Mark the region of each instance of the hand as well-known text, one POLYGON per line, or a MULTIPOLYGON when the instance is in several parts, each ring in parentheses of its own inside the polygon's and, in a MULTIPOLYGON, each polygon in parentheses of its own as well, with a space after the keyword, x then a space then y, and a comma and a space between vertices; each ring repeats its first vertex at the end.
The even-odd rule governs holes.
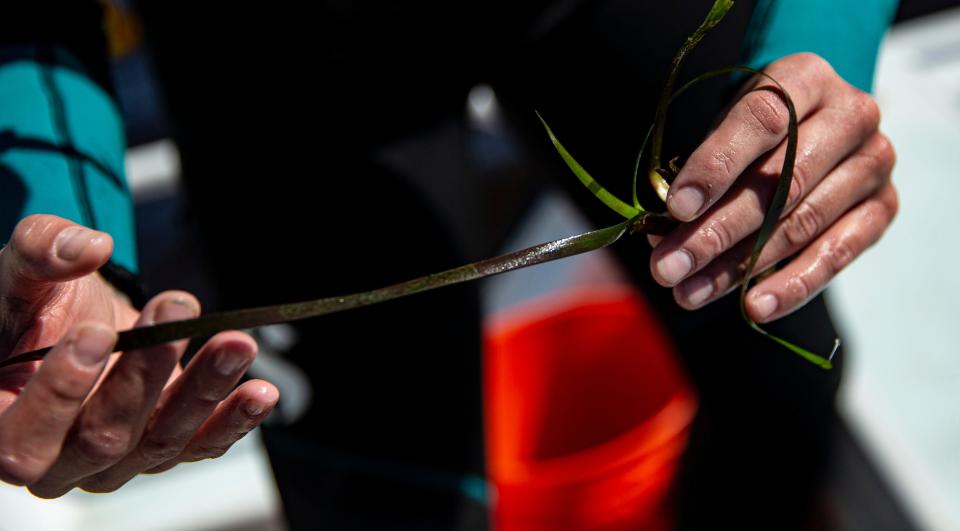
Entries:
MULTIPOLYGON (((844 82, 823 59, 811 54, 793 54, 771 64, 765 71, 781 82, 794 101, 799 122, 799 143, 793 179, 783 216, 759 258, 755 274, 796 253, 794 260, 753 287, 746 297, 746 310, 755 321, 767 322, 791 313, 815 296, 843 268, 879 239, 897 213, 898 199, 890 178, 896 156, 889 140, 878 131, 879 109, 871 97, 844 82)), ((788 115, 786 105, 767 79, 757 76, 748 84, 717 127, 692 154, 672 184, 666 202, 673 217, 686 222, 662 239, 652 237, 651 270, 656 281, 666 287, 673 287, 674 298, 683 308, 696 309, 735 289, 740 282, 758 230, 774 190, 785 155, 788 115)))
POLYGON ((75 487, 94 492, 114 491, 139 473, 163 471, 179 463, 220 456, 236 441, 263 421, 279 399, 277 389, 265 381, 249 381, 233 389, 256 354, 256 343, 242 332, 222 332, 208 341, 184 370, 178 365, 186 340, 111 356, 117 330, 194 317, 201 311, 198 301, 188 293, 172 291, 155 296, 139 314, 96 273, 112 253, 112 241, 108 234, 90 230, 54 216, 32 216, 19 223, 8 245, 0 253, 0 359, 56 343, 55 347, 44 360, 0 369, 0 480, 27 487, 36 495, 46 498, 59 497, 75 487))

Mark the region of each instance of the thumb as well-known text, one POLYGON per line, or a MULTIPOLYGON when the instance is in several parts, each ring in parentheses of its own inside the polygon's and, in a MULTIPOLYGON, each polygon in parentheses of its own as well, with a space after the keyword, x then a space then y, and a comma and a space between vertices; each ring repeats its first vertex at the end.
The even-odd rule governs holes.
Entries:
POLYGON ((113 240, 108 234, 83 227, 65 219, 49 215, 33 215, 22 220, 15 229, 8 245, 0 251, 0 300, 20 306, 33 307, 37 304, 43 304, 57 283, 69 281, 92 273, 101 267, 110 257, 113 247, 113 240))

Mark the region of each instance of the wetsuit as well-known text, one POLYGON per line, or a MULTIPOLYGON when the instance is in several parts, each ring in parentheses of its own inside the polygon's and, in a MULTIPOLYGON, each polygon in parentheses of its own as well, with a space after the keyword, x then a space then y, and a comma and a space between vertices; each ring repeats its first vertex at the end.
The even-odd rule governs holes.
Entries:
MULTIPOLYGON (((526 193, 548 183, 566 186, 597 226, 613 218, 574 182, 544 139, 531 109, 539 109, 587 167, 615 192, 625 197, 634 154, 673 51, 702 18, 712 0, 681 2, 578 1, 536 2, 326 2, 319 8, 224 5, 167 0, 139 2, 181 154, 185 189, 224 308, 289 301, 371 288, 487 256, 503 235, 485 233, 481 217, 455 223, 391 154, 397 146, 439 136, 462 148, 464 96, 470 87, 482 81, 495 87, 516 140, 526 193), (491 243, 482 249, 464 240, 464 231, 491 243)), ((483 529, 488 521, 482 439, 480 315, 476 285, 465 285, 299 325, 301 341, 288 356, 310 375, 315 402, 294 425, 263 430, 291 526, 296 529, 483 529)), ((648 276, 648 246, 623 244, 614 248, 669 330, 700 393, 701 405, 677 488, 676 507, 683 528, 760 527, 784 529, 803 520, 824 466, 824 435, 841 369, 824 374, 743 327, 732 296, 694 313, 682 311, 648 276)), ((0 233, 8 235, 17 219, 34 212, 54 213, 112 233, 116 242, 113 265, 137 272, 131 200, 123 181, 124 132, 109 80, 96 3, 33 2, 0 19, 0 233), (54 149, 33 149, 21 140, 33 138, 54 149)), ((894 14, 895 0, 782 0, 771 2, 742 0, 686 64, 682 76, 738 62, 760 66, 794 51, 814 51, 826 57, 849 82, 868 90, 880 37, 894 14)), ((671 113, 666 153, 689 154, 733 92, 715 84, 695 91, 671 113)), ((820 298, 770 328, 813 345, 829 345, 835 334, 820 298)), ((466 148, 426 158, 450 178, 470 184, 466 148)))

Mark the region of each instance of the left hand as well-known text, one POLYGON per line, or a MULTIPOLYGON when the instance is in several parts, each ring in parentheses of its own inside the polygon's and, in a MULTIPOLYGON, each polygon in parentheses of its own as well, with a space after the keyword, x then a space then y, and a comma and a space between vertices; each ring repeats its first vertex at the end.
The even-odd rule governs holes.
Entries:
POLYGON ((53 343, 57 343, 45 360, 11 365, 0 370, 0 481, 25 486, 38 497, 56 498, 77 487, 92 492, 112 492, 142 472, 160 472, 181 463, 219 456, 264 420, 279 398, 277 389, 266 381, 252 380, 234 388, 258 351, 254 340, 239 332, 224 332, 210 338, 184 369, 178 363, 188 343, 184 340, 112 355, 117 330, 195 317, 200 313, 200 302, 189 293, 173 291, 155 296, 139 313, 96 272, 113 252, 111 236, 53 216, 34 215, 17 224, 8 246, 0 250, 0 359, 53 343))
MULTIPOLYGON (((898 210, 898 198, 890 179, 895 157, 891 143, 879 130, 879 108, 870 96, 845 82, 826 61, 812 54, 794 54, 772 63, 765 71, 780 82, 795 102, 799 125, 799 143, 793 179, 783 216, 760 256, 754 273, 759 273, 795 253, 796 257, 787 265, 753 287, 746 297, 746 310, 757 322, 768 322, 793 312, 819 293, 836 274, 882 236, 898 210)), ((655 247, 651 259, 651 270, 658 283, 673 288, 674 298, 684 309, 698 309, 738 287, 783 164, 788 126, 788 110, 770 80, 756 77, 748 83, 724 118, 687 160, 671 186, 666 205, 673 216, 685 222, 662 239, 650 237, 655 247)))

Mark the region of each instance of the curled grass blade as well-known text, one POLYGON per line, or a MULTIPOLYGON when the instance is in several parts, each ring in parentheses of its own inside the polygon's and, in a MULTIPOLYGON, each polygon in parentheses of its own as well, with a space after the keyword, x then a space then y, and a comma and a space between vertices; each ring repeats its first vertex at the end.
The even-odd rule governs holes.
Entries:
POLYGON ((632 206, 624 202, 602 187, 570 154, 560 142, 538 111, 537 116, 543 125, 553 145, 569 168, 588 189, 594 195, 610 208, 625 218, 630 219, 635 217, 644 210, 638 205, 632 206))
POLYGON ((679 49, 673 58, 670 70, 662 90, 655 114, 650 161, 648 168, 648 179, 661 200, 665 201, 669 185, 660 173, 664 130, 666 125, 667 112, 672 96, 677 74, 680 66, 687 54, 695 48, 707 33, 715 27, 720 22, 733 6, 733 0, 716 0, 701 25, 690 35, 679 49))
MULTIPOLYGON (((541 244, 493 258, 483 260, 374 290, 336 297, 331 297, 302 302, 216 313, 193 319, 171 322, 123 331, 119 335, 115 351, 127 351, 182 339, 209 336, 226 330, 243 329, 304 319, 371 305, 451 285, 487 277, 596 250, 614 243, 632 227, 636 220, 631 219, 609 227, 541 244)), ((52 348, 48 347, 9 358, 0 363, 0 368, 18 363, 42 359, 52 348)))
POLYGON ((708 79, 731 73, 746 73, 761 76, 775 84, 787 106, 789 114, 789 123, 785 158, 778 180, 777 188, 765 214, 745 270, 740 289, 740 309, 743 317, 750 327, 810 362, 825 369, 832 369, 832 360, 840 345, 840 340, 836 338, 829 356, 821 356, 766 331, 750 318, 745 309, 745 299, 756 264, 764 246, 769 239, 783 212, 792 180, 798 142, 798 121, 794 104, 788 93, 778 81, 767 73, 749 67, 735 66, 720 69, 705 73, 684 84, 671 98, 671 102, 692 86, 708 79))

